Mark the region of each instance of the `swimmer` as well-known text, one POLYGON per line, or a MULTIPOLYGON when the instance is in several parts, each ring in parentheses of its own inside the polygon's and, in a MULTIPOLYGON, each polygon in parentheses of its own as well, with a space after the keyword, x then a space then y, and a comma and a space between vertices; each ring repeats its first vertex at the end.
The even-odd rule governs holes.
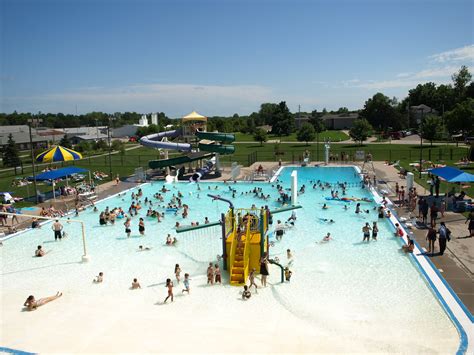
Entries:
POLYGON ((369 224, 370 223, 366 223, 364 227, 362 228, 363 236, 363 242, 367 240, 368 243, 370 240, 370 230, 372 229, 369 224))
POLYGON ((320 220, 328 223, 334 223, 336 222, 332 219, 322 218, 320 218, 320 220))
POLYGON ((176 279, 178 284, 180 283, 180 277, 181 269, 178 263, 177 265, 176 263, 174 271, 176 279))
POLYGON ((321 241, 323 243, 329 242, 329 241, 333 239, 330 234, 329 231, 326 236, 325 235, 321 241))
POLYGON ((148 251, 152 249, 149 247, 145 247, 142 245, 140 245, 138 251, 148 251))
POLYGON ((325 202, 322 207, 322 209, 328 209, 329 208, 326 204, 325 202))
POLYGON ((287 253, 288 265, 291 265, 293 262, 293 255, 290 249, 287 249, 287 253))
POLYGON ((28 311, 32 311, 45 304, 57 299, 58 298, 62 296, 62 295, 63 294, 58 291, 56 295, 44 298, 38 299, 40 300, 35 300, 35 296, 31 295, 27 298, 24 304, 28 311))
POLYGON ((402 246, 402 250, 406 253, 413 253, 414 249, 414 240, 410 239, 408 239, 408 245, 404 245, 402 246))
POLYGON ((285 280, 289 282, 290 282, 291 277, 292 275, 292 271, 289 270, 289 267, 285 267, 284 273, 285 275, 285 280))
POLYGON ((131 288, 132 290, 135 289, 141 289, 141 286, 136 277, 135 279, 134 277, 131 288))
POLYGON ((251 296, 251 291, 250 293, 249 288, 246 284, 244 287, 244 291, 242 293, 242 299, 244 300, 248 300, 251 296))
POLYGON ((168 289, 168 294, 164 301, 165 304, 170 297, 171 297, 171 301, 172 303, 174 299, 173 290, 173 283, 169 277, 166 281, 166 286, 168 289))
POLYGON ((93 283, 102 283, 103 281, 103 272, 99 272, 98 276, 97 276, 93 279, 93 283))
POLYGON ((42 257, 47 254, 44 250, 43 250, 41 245, 38 245, 36 250, 35 252, 35 256, 38 257, 42 257))

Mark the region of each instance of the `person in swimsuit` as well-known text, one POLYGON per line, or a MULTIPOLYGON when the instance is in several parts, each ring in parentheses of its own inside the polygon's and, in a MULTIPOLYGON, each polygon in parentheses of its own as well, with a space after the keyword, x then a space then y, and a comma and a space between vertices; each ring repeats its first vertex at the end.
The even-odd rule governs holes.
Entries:
POLYGON ((168 296, 165 298, 164 302, 165 304, 170 297, 171 297, 171 301, 172 303, 174 299, 173 290, 173 284, 171 280, 171 279, 168 278, 166 281, 166 286, 168 289, 168 296))
POLYGON ((250 283, 249 288, 250 289, 252 285, 255 286, 256 294, 257 292, 258 287, 257 284, 255 282, 256 270, 254 267, 249 274, 248 278, 250 283))
POLYGON ((143 218, 140 218, 139 221, 139 233, 142 235, 146 234, 145 233, 145 224, 143 218))
POLYGON ((436 239, 436 232, 435 225, 431 225, 428 230, 427 237, 426 235, 426 239, 428 242, 428 253, 434 254, 435 245, 436 239))
POLYGON ((377 224, 377 222, 373 222, 372 231, 372 238, 373 240, 377 240, 378 231, 379 231, 377 224))
POLYGON ((207 284, 209 284, 213 285, 214 283, 214 271, 213 264, 214 263, 210 262, 208 267, 207 270, 207 284))
POLYGON ((37 249, 35 252, 35 256, 38 257, 42 257, 46 254, 44 250, 43 250, 41 245, 39 245, 38 244, 37 249))
POLYGON ((185 288, 182 291, 182 293, 187 292, 189 295, 190 291, 189 276, 189 274, 187 273, 184 274, 185 278, 183 282, 185 288))
POLYGON ((372 229, 369 224, 368 221, 362 229, 363 233, 363 242, 367 240, 368 243, 370 240, 370 230, 372 229))
POLYGON ((215 264, 214 267, 215 281, 216 285, 217 283, 221 284, 221 271, 218 264, 215 264))
POLYGON ((26 307, 28 311, 32 311, 45 304, 57 299, 63 295, 58 291, 56 295, 39 299, 40 300, 35 300, 35 296, 31 295, 27 298, 24 304, 24 307, 26 307))
POLYGON ((58 221, 60 220, 55 220, 55 221, 52 226, 52 231, 53 229, 54 233, 55 240, 61 240, 62 238, 62 234, 61 232, 63 228, 62 224, 58 221))
POLYGON ((402 250, 406 253, 413 253, 414 249, 414 241, 412 239, 408 239, 408 245, 404 245, 402 246, 402 250))
POLYGON ((290 282, 291 277, 292 275, 292 271, 288 269, 290 268, 286 267, 285 268, 284 272, 285 276, 285 280, 289 282, 290 282))
POLYGON ((141 285, 140 284, 136 278, 134 278, 132 284, 131 288, 132 290, 135 289, 141 289, 141 285))
POLYGON ((138 251, 147 251, 151 250, 151 247, 145 247, 142 245, 140 245, 138 251))
POLYGON ((251 291, 250 293, 249 288, 246 284, 244 287, 244 291, 242 293, 242 299, 244 300, 248 300, 251 296, 251 291))
POLYGON ((131 218, 129 217, 127 217, 126 221, 124 223, 125 228, 125 232, 128 238, 129 236, 130 238, 131 230, 130 228, 131 224, 131 218))
POLYGON ((178 285, 180 282, 180 276, 181 270, 179 264, 176 264, 175 267, 174 273, 175 273, 176 278, 178 285))
POLYGON ((358 214, 361 212, 360 203, 357 203, 355 213, 358 214))
POLYGON ((102 283, 103 281, 103 272, 99 272, 98 276, 95 277, 97 278, 94 278, 93 282, 96 283, 102 283))
POLYGON ((266 251, 261 258, 260 261, 260 266, 261 282, 263 287, 266 287, 266 281, 268 274, 269 276, 268 265, 268 257, 266 251))

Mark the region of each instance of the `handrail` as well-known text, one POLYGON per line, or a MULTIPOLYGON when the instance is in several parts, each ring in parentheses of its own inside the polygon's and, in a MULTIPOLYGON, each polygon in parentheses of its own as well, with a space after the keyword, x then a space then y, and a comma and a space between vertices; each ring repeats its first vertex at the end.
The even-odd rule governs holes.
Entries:
POLYGON ((268 259, 269 263, 274 264, 280 267, 281 271, 281 283, 284 283, 284 267, 273 259, 268 259))
POLYGON ((215 222, 211 222, 207 224, 201 224, 197 226, 192 226, 186 225, 188 226, 183 226, 176 228, 176 232, 178 233, 182 233, 191 231, 201 229, 207 228, 219 225, 221 225, 221 221, 217 221, 215 222))
POLYGON ((301 205, 297 205, 295 206, 288 206, 273 210, 270 211, 271 214, 274 214, 288 211, 298 209, 303 207, 301 205))
POLYGON ((244 279, 243 281, 245 284, 249 273, 249 265, 248 258, 249 260, 250 246, 249 248, 250 243, 250 239, 252 234, 250 226, 251 226, 252 217, 248 219, 247 225, 246 238, 245 242, 243 259, 244 263, 244 279))
POLYGON ((236 233, 237 234, 236 222, 234 219, 234 224, 233 231, 234 235, 231 243, 230 254, 230 259, 229 264, 231 273, 232 275, 232 269, 234 265, 235 255, 235 254, 237 243, 236 241, 237 237, 236 233))

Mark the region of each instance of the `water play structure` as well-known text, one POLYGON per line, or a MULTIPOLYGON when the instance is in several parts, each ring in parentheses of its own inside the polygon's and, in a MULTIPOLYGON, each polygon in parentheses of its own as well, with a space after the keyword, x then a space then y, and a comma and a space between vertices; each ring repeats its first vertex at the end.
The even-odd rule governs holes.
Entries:
POLYGON ((214 169, 219 175, 219 154, 233 154, 235 150, 234 146, 230 144, 235 140, 235 136, 231 134, 216 132, 207 132, 207 118, 194 111, 183 117, 181 121, 181 128, 157 133, 145 136, 140 139, 140 144, 146 147, 164 150, 164 159, 149 161, 149 167, 152 169, 175 167, 180 171, 184 171, 185 169, 179 170, 189 163, 189 171, 191 168, 191 163, 196 161, 198 163, 190 179, 192 181, 198 181, 214 169), (184 153, 176 157, 169 158, 168 153, 169 150, 174 150, 184 153), (202 161, 206 159, 207 160, 203 165, 202 161))
POLYGON ((226 214, 221 213, 221 220, 202 225, 194 226, 184 226, 176 229, 177 233, 191 232, 200 229, 208 228, 220 225, 222 229, 222 254, 224 270, 229 270, 229 281, 231 285, 238 286, 244 285, 252 268, 260 273, 260 260, 265 252, 268 256, 269 262, 280 267, 281 275, 281 282, 284 282, 284 270, 283 266, 279 264, 277 259, 271 259, 269 254, 269 238, 272 232, 269 228, 273 214, 285 212, 296 209, 302 208, 302 206, 296 205, 283 207, 272 211, 262 208, 244 209, 242 208, 235 210, 231 201, 221 197, 222 196, 208 194, 208 196, 215 200, 220 200, 229 203, 229 209, 226 214))

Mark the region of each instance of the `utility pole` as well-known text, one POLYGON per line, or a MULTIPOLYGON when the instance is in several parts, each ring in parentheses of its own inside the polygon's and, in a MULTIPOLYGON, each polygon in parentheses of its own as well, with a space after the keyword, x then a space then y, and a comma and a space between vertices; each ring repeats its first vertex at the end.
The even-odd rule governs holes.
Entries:
POLYGON ((423 148, 423 141, 422 137, 423 131, 423 115, 424 111, 422 107, 418 110, 421 110, 421 116, 419 128, 420 142, 420 153, 419 172, 419 176, 420 180, 422 176, 422 164, 423 152, 422 154, 423 148))
POLYGON ((32 124, 36 124, 34 125, 37 126, 37 124, 42 122, 42 119, 34 118, 30 118, 32 119, 28 119, 29 132, 30 146, 30 150, 32 163, 33 179, 35 197, 35 201, 37 205, 38 203, 38 195, 37 191, 36 174, 35 159, 33 147, 32 130, 32 124))
POLYGON ((109 173, 110 179, 112 182, 113 178, 112 173, 111 154, 111 149, 112 151, 111 144, 110 127, 112 119, 113 118, 109 116, 108 123, 108 130, 107 128, 108 136, 108 145, 109 155, 109 173))

